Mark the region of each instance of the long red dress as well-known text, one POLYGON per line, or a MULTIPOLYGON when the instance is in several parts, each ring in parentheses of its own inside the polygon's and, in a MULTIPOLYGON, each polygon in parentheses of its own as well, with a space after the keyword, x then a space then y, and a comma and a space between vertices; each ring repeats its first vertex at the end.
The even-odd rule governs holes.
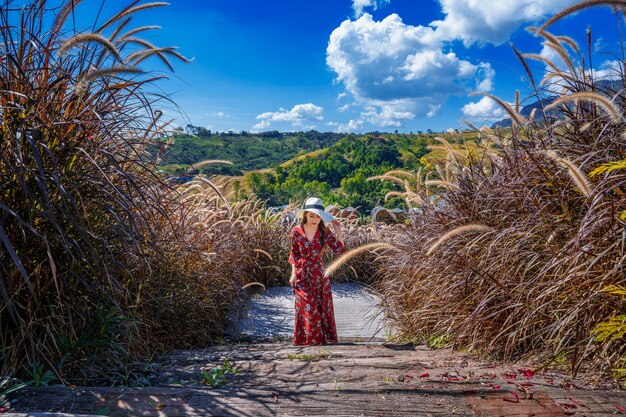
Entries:
MULTIPOLYGON (((293 339, 294 345, 317 345, 337 342, 337 335, 330 282, 329 278, 324 275, 324 265, 320 256, 322 251, 319 227, 312 241, 308 240, 304 231, 301 226, 295 226, 290 233, 291 247, 289 262, 295 266, 296 282, 294 287, 295 303, 295 325, 293 339)), ((345 251, 342 243, 327 229, 324 245, 329 247, 336 255, 345 251)))

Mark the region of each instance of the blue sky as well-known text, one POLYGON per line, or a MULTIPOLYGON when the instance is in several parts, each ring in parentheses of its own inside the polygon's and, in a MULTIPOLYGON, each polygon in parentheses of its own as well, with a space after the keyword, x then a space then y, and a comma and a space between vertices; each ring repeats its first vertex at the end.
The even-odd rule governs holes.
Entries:
MULTIPOLYGON (((477 90, 494 94, 506 101, 512 102, 517 88, 524 98, 531 93, 521 65, 512 52, 509 41, 524 53, 537 53, 559 62, 555 54, 523 28, 539 25, 551 15, 577 2, 570 0, 327 0, 304 1, 283 0, 173 0, 169 6, 137 13, 135 25, 160 24, 161 29, 144 36, 159 46, 177 46, 182 54, 194 60, 191 64, 176 63, 174 74, 152 61, 148 69, 167 74, 169 79, 158 86, 178 104, 181 111, 168 107, 165 114, 182 127, 189 123, 216 131, 314 130, 343 132, 444 130, 464 128, 463 119, 478 125, 489 124, 503 115, 491 100, 467 94, 477 90)), ((572 36, 586 51, 585 30, 591 25, 594 43, 594 68, 604 71, 616 65, 619 36, 616 17, 608 7, 599 7, 565 18, 549 29, 553 34, 572 36)), ((539 80, 546 67, 537 61, 529 61, 539 80)))

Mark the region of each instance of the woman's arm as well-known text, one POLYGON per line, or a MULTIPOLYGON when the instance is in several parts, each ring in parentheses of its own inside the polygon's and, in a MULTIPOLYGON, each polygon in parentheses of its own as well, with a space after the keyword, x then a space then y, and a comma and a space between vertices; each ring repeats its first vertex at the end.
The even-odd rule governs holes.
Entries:
POLYGON ((335 232, 336 237, 343 245, 343 232, 341 224, 338 220, 337 221, 336 219, 332 221, 332 225, 335 232))
POLYGON ((295 265, 293 264, 291 265, 292 269, 291 276, 290 275, 289 284, 293 287, 294 287, 296 283, 296 272, 295 265))
POLYGON ((334 253, 338 255, 344 253, 345 249, 343 245, 343 233, 342 228, 338 221, 336 220, 332 222, 334 232, 329 232, 326 242, 328 246, 334 253))
POLYGON ((300 250, 295 233, 296 233, 293 228, 290 234, 291 248, 289 256, 289 263, 291 263, 292 270, 289 282, 290 285, 295 286, 296 280, 296 268, 295 264, 301 257, 300 250))

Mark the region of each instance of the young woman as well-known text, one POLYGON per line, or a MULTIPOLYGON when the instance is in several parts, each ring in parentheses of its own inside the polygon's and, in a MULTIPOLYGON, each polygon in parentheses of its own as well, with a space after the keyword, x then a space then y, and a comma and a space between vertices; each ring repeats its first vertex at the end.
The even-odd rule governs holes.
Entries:
POLYGON ((299 213, 300 225, 293 228, 290 234, 291 246, 289 261, 292 265, 292 270, 290 282, 294 289, 295 301, 295 326, 293 340, 294 345, 317 345, 337 342, 337 335, 330 282, 328 277, 324 276, 324 267, 321 257, 324 248, 328 247, 336 254, 344 253, 342 228, 339 222, 330 214, 325 212, 321 199, 312 196, 306 200, 303 210, 299 213), (332 224, 333 233, 325 224, 332 224))

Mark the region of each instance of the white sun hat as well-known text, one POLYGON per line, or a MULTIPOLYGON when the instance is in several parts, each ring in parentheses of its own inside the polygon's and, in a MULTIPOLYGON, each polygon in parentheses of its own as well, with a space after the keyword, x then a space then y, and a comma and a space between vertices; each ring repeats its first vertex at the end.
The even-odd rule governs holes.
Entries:
POLYGON ((309 197, 306 201, 303 207, 302 212, 307 211, 312 212, 320 216, 325 223, 331 223, 335 218, 333 215, 325 211, 323 204, 321 199, 316 197, 309 197))

